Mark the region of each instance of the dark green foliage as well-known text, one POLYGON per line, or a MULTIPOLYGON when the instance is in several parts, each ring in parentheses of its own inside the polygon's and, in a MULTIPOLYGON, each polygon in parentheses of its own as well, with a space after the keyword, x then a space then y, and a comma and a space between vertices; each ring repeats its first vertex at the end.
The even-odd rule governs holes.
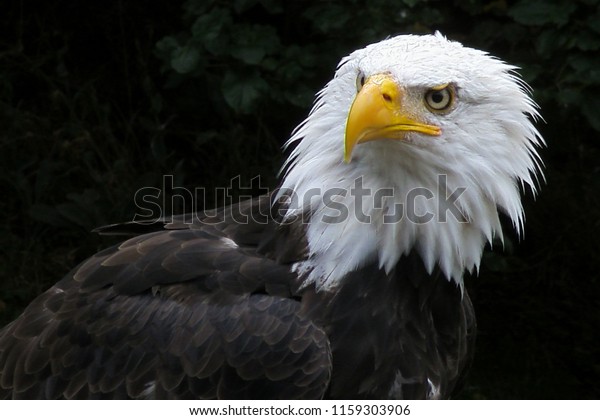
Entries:
MULTIPOLYGON (((133 193, 142 186, 161 187, 163 174, 173 174, 176 186, 215 188, 228 186, 230 179, 240 174, 243 185, 260 174, 263 186, 272 186, 283 158, 280 149, 294 127, 306 116, 315 94, 331 77, 339 59, 358 47, 397 33, 430 33, 437 28, 450 38, 489 52, 521 67, 520 72, 533 89, 545 120, 538 125, 549 145, 542 153, 546 166, 546 180, 536 201, 528 191, 525 202, 527 217, 525 239, 509 237, 504 250, 499 245, 485 255, 480 276, 467 281, 479 319, 480 334, 473 372, 462 396, 468 398, 600 398, 600 357, 596 334, 600 327, 600 239, 600 5, 598 0, 548 0, 362 1, 194 0, 149 4, 127 0, 112 2, 13 1, 0 12, 0 155, 2 190, 0 236, 0 326, 12 320, 33 297, 63 276, 70 268, 109 242, 88 232, 96 226, 132 219, 135 210, 133 193)), ((208 195, 199 205, 211 207, 216 201, 208 195)))

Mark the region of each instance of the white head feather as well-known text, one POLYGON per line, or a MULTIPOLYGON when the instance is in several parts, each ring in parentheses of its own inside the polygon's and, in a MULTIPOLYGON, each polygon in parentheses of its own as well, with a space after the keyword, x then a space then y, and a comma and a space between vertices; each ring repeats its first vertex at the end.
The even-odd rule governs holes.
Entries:
POLYGON ((286 162, 282 190, 293 190, 297 199, 288 212, 287 218, 310 213, 307 229, 309 259, 293 267, 320 289, 334 289, 345 273, 374 261, 389 272, 403 255, 416 249, 430 273, 437 264, 447 278, 462 286, 463 272, 478 269, 484 246, 496 235, 502 236, 498 212, 506 213, 520 234, 523 227, 523 210, 520 198, 520 186, 529 185, 534 191, 541 164, 536 149, 544 141, 530 120, 538 117, 537 106, 529 96, 526 85, 514 73, 515 68, 478 50, 467 48, 436 33, 428 36, 397 36, 356 51, 341 61, 335 76, 318 95, 316 103, 309 116, 295 131, 288 143, 296 146, 286 162), (448 83, 456 85, 455 109, 446 114, 435 114, 422 107, 419 117, 426 122, 441 127, 442 135, 434 137, 412 132, 405 141, 374 141, 359 145, 354 149, 351 163, 343 162, 344 138, 346 119, 357 92, 356 81, 359 74, 369 75, 388 72, 412 99, 421 100, 425 89, 448 83), (385 223, 384 215, 393 213, 399 204, 406 210, 407 195, 416 188, 426 188, 434 197, 422 196, 414 202, 415 215, 433 215, 432 221, 421 222, 405 215, 393 223, 385 223), (438 204, 440 195, 448 196, 465 188, 455 203, 466 220, 443 213, 438 204), (341 214, 323 198, 325 191, 335 189, 333 200, 345 206, 350 213, 333 224, 329 219, 341 214), (351 190, 361 178, 362 187, 373 191, 359 203, 351 190), (379 199, 373 200, 374 191, 393 188, 393 195, 379 199), (371 219, 367 222, 356 217, 356 204, 371 219))

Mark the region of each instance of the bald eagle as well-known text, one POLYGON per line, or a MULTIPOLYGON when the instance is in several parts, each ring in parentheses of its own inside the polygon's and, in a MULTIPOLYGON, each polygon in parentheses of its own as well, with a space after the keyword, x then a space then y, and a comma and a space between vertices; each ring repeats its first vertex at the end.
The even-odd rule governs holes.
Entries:
POLYGON ((505 214, 519 233, 523 228, 522 187, 536 188, 542 165, 537 151, 544 141, 533 124, 539 113, 527 87, 514 72, 515 68, 485 53, 450 41, 439 34, 422 36, 402 35, 372 44, 342 59, 333 79, 318 93, 313 109, 286 144, 292 149, 281 173, 281 183, 276 192, 217 210, 190 223, 183 217, 142 226, 132 223, 107 227, 102 232, 132 234, 130 238, 89 258, 31 303, 20 317, 0 331, 0 398, 192 398, 257 399, 328 398, 337 399, 448 398, 460 386, 472 356, 476 325, 472 304, 463 285, 463 274, 478 270, 484 247, 495 237, 503 238, 499 215, 505 214))

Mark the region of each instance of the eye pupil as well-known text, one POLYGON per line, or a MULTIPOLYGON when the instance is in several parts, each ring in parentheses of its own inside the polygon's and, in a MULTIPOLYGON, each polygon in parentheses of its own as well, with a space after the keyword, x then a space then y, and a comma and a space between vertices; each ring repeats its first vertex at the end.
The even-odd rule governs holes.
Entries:
POLYGON ((357 91, 360 91, 365 83, 366 81, 366 76, 361 72, 357 75, 356 84, 357 91))
POLYGON ((454 91, 451 85, 447 85, 444 87, 431 89, 426 93, 425 98, 425 105, 433 112, 439 112, 448 110, 453 104, 454 98, 454 91))
POLYGON ((439 104, 440 103, 444 100, 444 95, 440 92, 434 92, 431 96, 432 101, 439 104))

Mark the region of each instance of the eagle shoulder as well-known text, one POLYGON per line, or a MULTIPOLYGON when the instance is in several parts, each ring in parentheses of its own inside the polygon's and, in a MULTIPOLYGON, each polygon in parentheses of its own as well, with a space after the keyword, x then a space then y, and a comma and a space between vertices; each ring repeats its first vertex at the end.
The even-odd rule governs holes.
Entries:
MULTIPOLYGON (((91 257, 32 303, 21 316, 0 333, 0 396, 18 398, 272 398, 320 398, 329 383, 331 359, 328 340, 323 330, 301 312, 301 305, 295 293, 295 277, 288 265, 276 261, 278 248, 268 243, 269 232, 279 229, 268 219, 256 220, 253 225, 234 223, 240 215, 228 208, 219 210, 223 213, 188 225, 177 221, 150 229, 91 257), (259 253, 261 245, 271 257, 259 253)), ((240 213, 260 204, 261 197, 234 209, 240 213)), ((110 231, 119 232, 114 225, 110 231)))

